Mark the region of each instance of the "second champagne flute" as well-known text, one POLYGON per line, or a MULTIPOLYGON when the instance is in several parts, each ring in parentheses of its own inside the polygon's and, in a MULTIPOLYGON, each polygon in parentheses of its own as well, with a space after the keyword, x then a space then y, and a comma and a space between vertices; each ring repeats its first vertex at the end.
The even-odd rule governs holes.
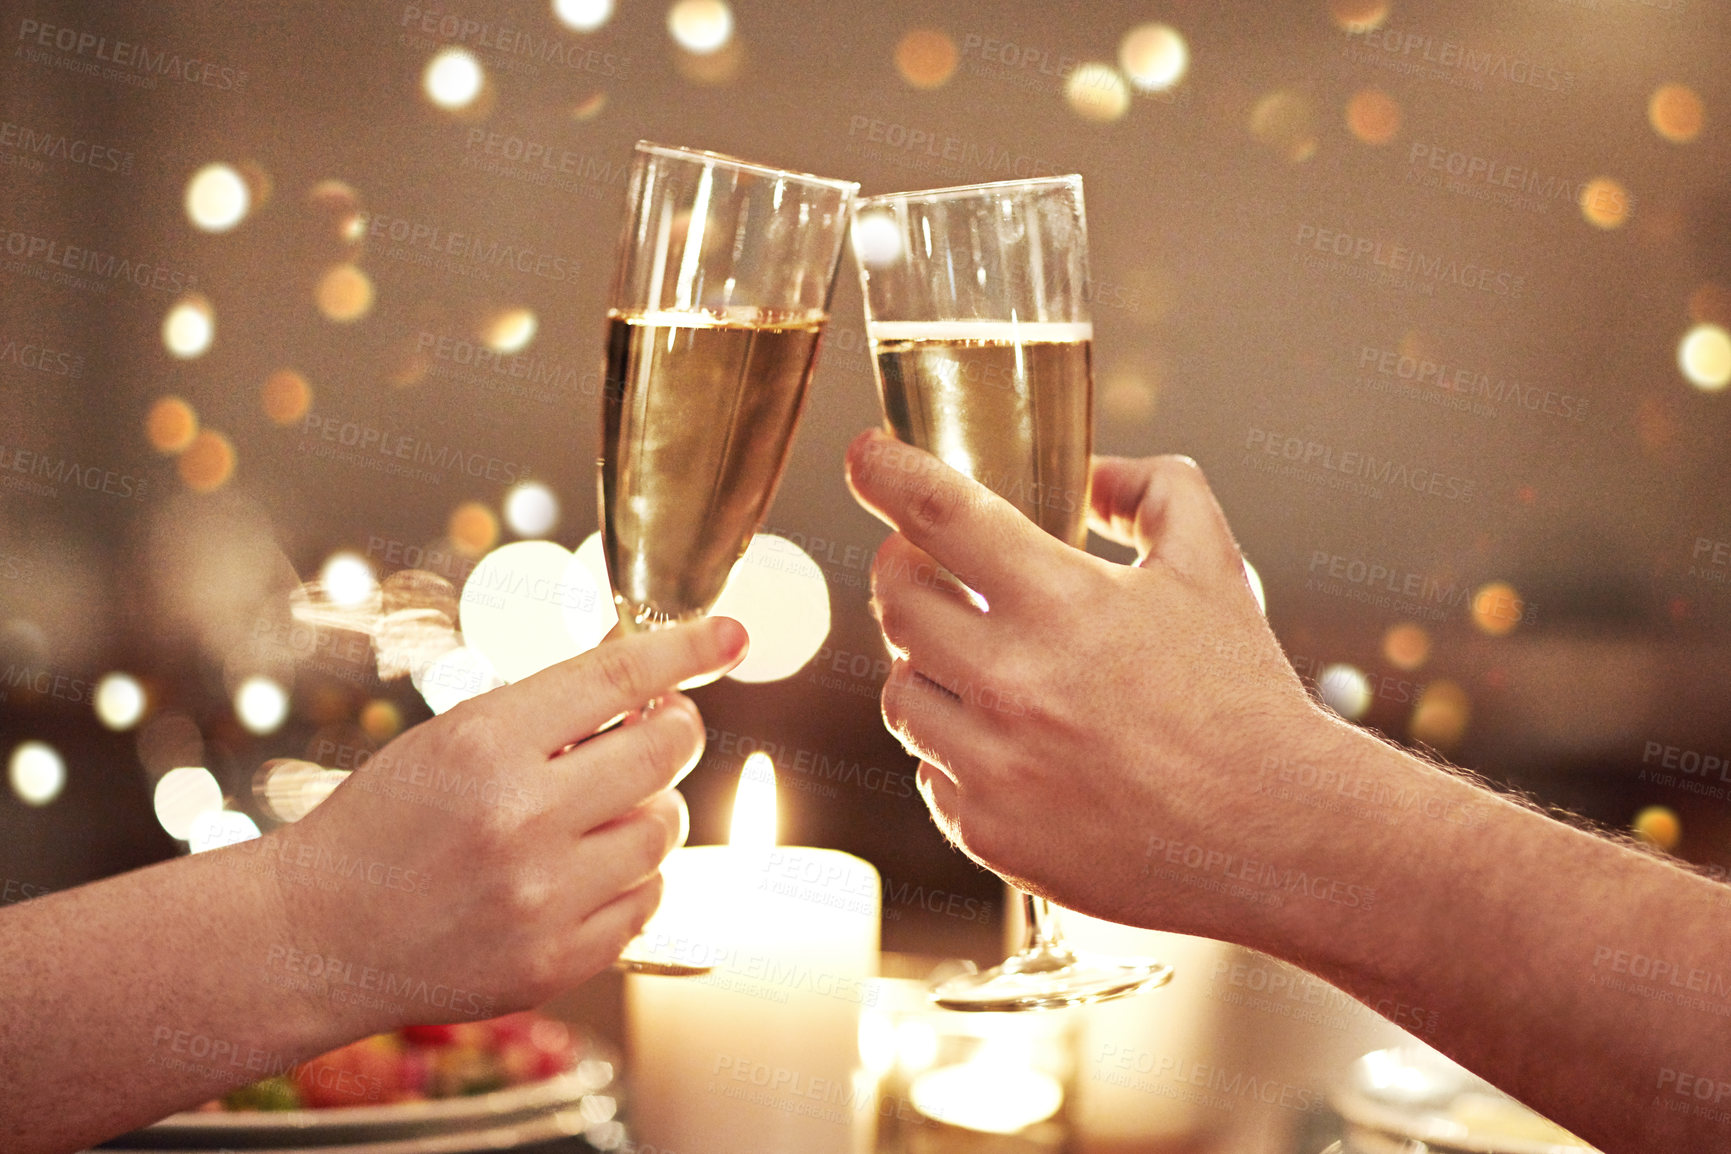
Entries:
MULTIPOLYGON (((1074 175, 862 198, 852 234, 866 302, 867 326, 887 424, 898 439, 930 452, 995 491, 1047 532, 1080 549, 1086 542, 1092 424, 1091 329, 1087 308, 1087 249, 1081 178, 1074 175)), ((1050 903, 1023 893, 1028 934, 1024 948, 992 970, 953 977, 932 990, 938 1005, 957 1010, 1018 1011, 1091 1003, 1163 985, 1173 969, 1158 961, 1081 956, 1065 945, 1050 903)))
MULTIPOLYGON (((713 153, 639 142, 634 155, 609 315, 602 410, 599 495, 604 555, 621 623, 629 632, 655 629, 703 616, 711 609, 767 513, 784 469, 810 380, 857 184, 765 167, 713 153)), ((701 974, 711 968, 701 959, 661 956, 639 938, 621 956, 623 968, 663 974, 701 974)))

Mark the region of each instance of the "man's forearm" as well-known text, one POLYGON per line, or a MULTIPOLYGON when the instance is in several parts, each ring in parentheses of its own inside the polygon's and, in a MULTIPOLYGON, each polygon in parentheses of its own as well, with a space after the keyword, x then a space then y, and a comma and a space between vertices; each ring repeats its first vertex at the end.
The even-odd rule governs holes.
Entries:
POLYGON ((1718 1148, 1731 1140, 1731 1004, 1731 890, 1637 851, 1552 820, 1342 725, 1321 737, 1309 760, 1338 767, 1352 792, 1400 816, 1398 822, 1336 818, 1331 835, 1308 848, 1316 870, 1375 891, 1369 907, 1323 902, 1288 904, 1268 940, 1249 943, 1317 973, 1374 1007, 1424 1007, 1399 1023, 1521 1100, 1608 1151, 1718 1148), (1595 1076, 1580 1077, 1581 1056, 1591 1055, 1595 1076))
POLYGON ((272 985, 270 959, 289 948, 283 886, 242 866, 245 848, 233 847, 144 869, 9 908, 0 917, 0 1148, 20 1152, 73 1150, 193 1105, 323 1051, 366 1031, 358 1019, 331 1006, 320 1013, 307 995, 272 985))

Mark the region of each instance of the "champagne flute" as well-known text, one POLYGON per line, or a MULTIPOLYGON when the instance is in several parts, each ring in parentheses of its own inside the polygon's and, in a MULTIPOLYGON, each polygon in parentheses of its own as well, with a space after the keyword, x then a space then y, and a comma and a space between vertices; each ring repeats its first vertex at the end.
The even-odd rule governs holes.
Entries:
MULTIPOLYGON (((767 514, 782 474, 809 384, 857 185, 758 165, 713 153, 640 142, 635 149, 609 312, 603 396, 599 494, 603 549, 620 621, 627 632, 653 630, 706 615, 767 514)), ((639 972, 700 975, 713 967, 649 950, 641 937, 622 954, 622 967, 639 972)))
MULTIPOLYGON (((868 335, 888 428, 901 440, 928 451, 997 492, 1047 532, 1080 549, 1085 545, 1092 429, 1091 325, 1087 308, 1087 253, 1081 177, 1075 175, 863 198, 852 229, 866 305, 868 335)), ((1164 985, 1173 968, 1157 961, 1083 956, 1066 947, 1051 904, 1023 892, 1027 937, 1023 948, 996 968, 955 976, 932 989, 935 1003, 956 1010, 1019 1011, 1097 1002, 1164 985)))

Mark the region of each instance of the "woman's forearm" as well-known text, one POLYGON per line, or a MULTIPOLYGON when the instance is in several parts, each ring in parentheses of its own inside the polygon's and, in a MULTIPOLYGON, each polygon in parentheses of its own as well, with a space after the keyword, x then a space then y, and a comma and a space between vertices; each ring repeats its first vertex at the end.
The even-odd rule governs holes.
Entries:
POLYGON ((1290 915, 1256 946, 1325 977, 1541 1112, 1608 1151, 1719 1148, 1731 1137, 1731 1050, 1731 890, 1622 845, 1555 821, 1342 725, 1332 725, 1284 773, 1286 790, 1325 790, 1358 806, 1307 853, 1317 872, 1375 894, 1368 904, 1316 901, 1283 907, 1290 915), (1597 1077, 1580 1077, 1583 1055, 1591 1055, 1597 1077), (1304 766, 1335 771, 1325 784, 1304 766))

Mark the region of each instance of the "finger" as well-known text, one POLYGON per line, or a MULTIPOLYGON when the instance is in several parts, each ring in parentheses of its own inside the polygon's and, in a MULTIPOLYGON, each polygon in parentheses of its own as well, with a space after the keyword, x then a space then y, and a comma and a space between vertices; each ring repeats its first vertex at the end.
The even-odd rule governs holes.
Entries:
POLYGON ((1192 578, 1216 578, 1229 574, 1242 579, 1242 558, 1226 519, 1197 464, 1185 456, 1164 456, 1139 459, 1096 457, 1093 463, 1090 523, 1097 533, 1119 543, 1132 546, 1138 551, 1138 566, 1156 560, 1192 578))
POLYGON ((993 604, 1026 586, 1028 573, 1037 572, 1069 547, 1040 529, 1009 502, 936 458, 875 429, 855 437, 847 453, 848 483, 858 501, 993 604))
POLYGON ((639 719, 595 736, 549 762, 542 772, 541 786, 552 798, 552 804, 567 811, 578 832, 592 830, 632 810, 652 794, 670 787, 701 759, 706 734, 696 707, 681 695, 673 695, 639 719))
POLYGON ((923 672, 947 678, 959 674, 969 666, 968 656, 977 657, 985 638, 986 617, 973 604, 932 559, 897 533, 889 536, 877 552, 872 568, 873 610, 893 654, 910 658, 923 672))
POLYGON ((669 853, 682 844, 689 831, 689 820, 683 799, 675 790, 664 790, 652 796, 628 814, 586 834, 579 840, 572 869, 580 884, 572 886, 574 916, 587 917, 619 894, 631 890, 656 873, 669 853))
POLYGON ((974 765, 984 758, 989 759, 1001 740, 997 733, 1004 719, 995 717, 998 698, 970 682, 948 687, 919 673, 906 659, 894 660, 880 696, 881 713, 886 727, 911 755, 945 768, 959 780, 956 768, 974 765))
POLYGON ((545 755, 590 735, 608 722, 691 679, 734 667, 744 656, 748 640, 743 627, 732 619, 720 617, 622 637, 475 700, 475 704, 495 718, 507 740, 519 741, 545 755))
POLYGON ((627 944, 636 937, 660 904, 664 882, 657 872, 629 890, 616 896, 592 912, 577 926, 568 946, 570 980, 574 986, 616 961, 627 944))

